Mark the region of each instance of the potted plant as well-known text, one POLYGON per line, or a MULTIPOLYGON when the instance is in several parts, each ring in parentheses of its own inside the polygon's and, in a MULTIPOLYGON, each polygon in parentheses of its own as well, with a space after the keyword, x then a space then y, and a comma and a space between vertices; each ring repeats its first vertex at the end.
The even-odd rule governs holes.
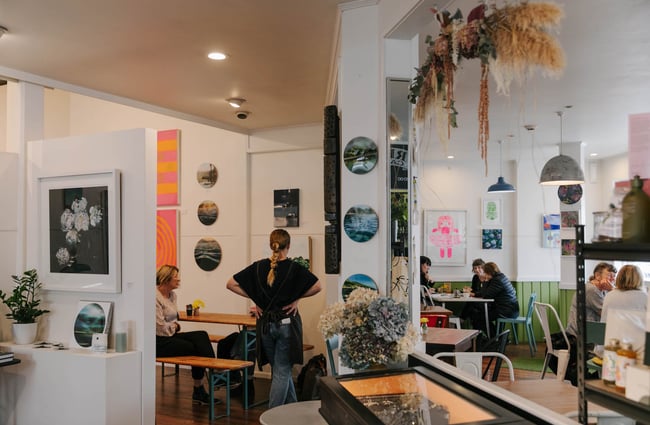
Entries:
POLYGON ((39 280, 36 269, 25 271, 22 275, 11 275, 15 285, 11 295, 0 290, 0 300, 9 308, 10 312, 6 314, 6 317, 13 320, 14 343, 19 344, 27 344, 31 343, 35 340, 37 328, 36 318, 50 311, 39 308, 41 301, 38 296, 38 292, 43 284, 39 280))

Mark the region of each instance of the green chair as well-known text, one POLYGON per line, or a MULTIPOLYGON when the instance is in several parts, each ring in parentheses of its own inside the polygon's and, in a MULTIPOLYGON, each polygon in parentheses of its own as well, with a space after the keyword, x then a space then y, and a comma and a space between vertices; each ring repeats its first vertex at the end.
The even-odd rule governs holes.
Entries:
POLYGON ((334 355, 334 351, 339 349, 339 335, 335 335, 330 338, 326 339, 326 346, 328 354, 329 364, 330 362, 331 376, 338 376, 337 372, 335 360, 334 355))
POLYGON ((526 316, 520 316, 516 318, 497 318, 496 332, 497 336, 505 326, 505 324, 510 323, 515 344, 519 344, 516 325, 521 324, 525 326, 531 357, 534 357, 537 350, 537 348, 532 322, 532 316, 534 308, 534 303, 536 300, 536 293, 531 293, 528 305, 526 316))

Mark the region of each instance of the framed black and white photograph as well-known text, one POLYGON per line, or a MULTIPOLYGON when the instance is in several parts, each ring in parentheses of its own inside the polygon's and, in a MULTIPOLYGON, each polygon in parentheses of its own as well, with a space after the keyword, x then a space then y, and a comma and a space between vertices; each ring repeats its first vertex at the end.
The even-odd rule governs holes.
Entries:
POLYGON ((121 293, 120 206, 120 173, 117 169, 112 171, 63 176, 41 177, 38 184, 40 221, 39 234, 40 251, 39 268, 43 278, 43 288, 49 290, 76 291, 102 293, 121 293))
POLYGON ((70 346, 74 348, 90 348, 92 344, 92 337, 94 333, 103 334, 107 334, 110 332, 112 315, 113 303, 105 301, 89 301, 83 300, 78 303, 77 310, 74 319, 71 342, 70 346))
POLYGON ((299 189, 280 189, 278 190, 274 190, 273 198, 274 202, 274 227, 299 227, 299 189))

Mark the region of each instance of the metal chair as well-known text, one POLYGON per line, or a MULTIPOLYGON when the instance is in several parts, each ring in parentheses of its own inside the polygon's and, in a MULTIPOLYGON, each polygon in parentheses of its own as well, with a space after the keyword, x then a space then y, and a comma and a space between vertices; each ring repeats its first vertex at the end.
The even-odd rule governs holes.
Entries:
MULTIPOLYGON (((494 351, 504 354, 508 343, 510 331, 511 330, 507 329, 488 341, 481 347, 481 351, 493 352, 494 351)), ((494 369, 491 376, 491 382, 497 382, 502 364, 502 359, 497 357, 491 357, 483 372, 482 378, 485 379, 490 369, 492 362, 496 360, 494 369)))
POLYGON ((564 380, 565 375, 569 360, 569 356, 570 342, 564 327, 556 310, 552 305, 544 303, 534 302, 535 312, 539 320, 544 333, 547 349, 542 371, 541 376, 543 380, 551 357, 554 356, 558 358, 557 377, 558 380, 564 380), (558 349, 553 346, 549 320, 549 311, 552 313, 566 343, 567 349, 558 349))
POLYGON ((527 312, 526 316, 520 316, 516 318, 498 318, 496 324, 496 333, 499 334, 504 326, 505 329, 505 324, 511 324, 512 331, 515 344, 519 344, 517 332, 517 325, 520 324, 524 325, 528 341, 531 357, 534 357, 537 350, 537 348, 532 322, 532 318, 534 306, 533 305, 536 300, 536 293, 531 293, 529 300, 527 312))
POLYGON ((510 381, 514 382, 515 378, 513 365, 509 358, 504 354, 496 352, 440 352, 433 355, 433 359, 438 359, 441 357, 454 357, 456 367, 479 378, 483 379, 483 361, 484 357, 492 357, 506 362, 509 369, 509 375, 510 381))
POLYGON ((339 346, 339 335, 335 335, 325 340, 328 354, 328 359, 330 364, 331 374, 333 376, 337 376, 336 363, 335 363, 333 351, 338 350, 339 346))

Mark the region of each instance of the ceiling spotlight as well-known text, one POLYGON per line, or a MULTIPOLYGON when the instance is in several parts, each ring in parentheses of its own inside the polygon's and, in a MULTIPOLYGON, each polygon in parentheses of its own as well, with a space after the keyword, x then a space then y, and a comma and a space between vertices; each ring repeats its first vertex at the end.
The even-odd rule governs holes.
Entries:
POLYGON ((0 39, 6 32, 7 34, 8 30, 6 27, 2 26, 0 26, 0 39))
POLYGON ((242 105, 246 100, 242 98, 230 98, 225 100, 234 108, 240 108, 242 105))
POLYGON ((212 52, 208 54, 208 58, 214 60, 220 61, 221 60, 225 60, 227 57, 227 55, 221 52, 212 52))
POLYGON ((237 111, 236 113, 236 117, 239 119, 243 120, 248 118, 251 113, 252 112, 246 111, 237 111))

